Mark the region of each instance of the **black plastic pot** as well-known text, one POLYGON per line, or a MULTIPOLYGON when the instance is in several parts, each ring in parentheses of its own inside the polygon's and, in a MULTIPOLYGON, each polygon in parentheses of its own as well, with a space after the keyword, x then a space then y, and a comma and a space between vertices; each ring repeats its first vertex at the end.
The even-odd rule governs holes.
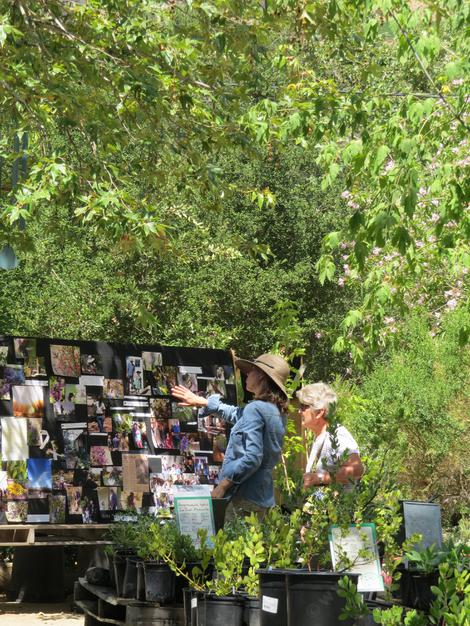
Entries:
POLYGON ((287 602, 285 576, 288 570, 282 569, 259 569, 257 572, 259 576, 260 586, 260 618, 259 622, 260 626, 286 626, 287 622, 287 602))
MULTIPOLYGON (((294 626, 342 626, 353 626, 353 619, 339 621, 339 617, 345 605, 345 599, 337 595, 338 582, 345 574, 330 572, 312 572, 291 570, 286 573, 287 607, 287 626, 294 626)), ((346 574, 357 585, 358 574, 346 574)))
POLYGON ((197 611, 197 626, 243 626, 243 622, 244 602, 242 596, 215 596, 204 593, 203 597, 198 598, 197 611))
POLYGON ((226 508, 231 499, 227 498, 212 498, 211 502, 213 511, 214 519, 215 531, 217 532, 224 526, 225 514, 226 508))
POLYGON ((126 559, 126 565, 123 584, 122 589, 122 597, 127 598, 137 598, 137 563, 142 561, 141 557, 133 556, 128 556, 126 559))
POLYGON ((112 568, 114 572, 114 581, 116 592, 118 597, 122 597, 123 593, 123 587, 126 567, 127 561, 127 557, 136 554, 131 550, 118 550, 113 553, 112 559, 112 568))
POLYGON ((245 597, 244 602, 244 616, 243 618, 245 626, 260 626, 260 602, 259 598, 249 597, 245 597))
POLYGON ((137 561, 137 586, 136 597, 138 600, 145 601, 145 581, 144 576, 143 561, 137 561))
POLYGON ((379 600, 375 600, 371 601, 366 599, 366 604, 370 612, 368 615, 358 618, 355 623, 355 626, 376 626, 372 613, 374 609, 385 610, 391 608, 394 604, 379 600))
POLYGON ((202 593, 191 588, 187 587, 183 589, 183 601, 185 621, 185 626, 197 626, 197 613, 198 601, 203 595, 202 593))
MULTIPOLYGON (((187 579, 182 576, 176 575, 175 586, 175 596, 174 600, 175 604, 183 604, 183 589, 187 587, 188 583, 187 579)), ((191 576, 193 568, 198 565, 201 569, 201 562, 187 562, 184 567, 180 564, 181 569, 191 576)), ((212 576, 213 568, 211 565, 206 572, 206 578, 211 577, 212 576)))
POLYGON ((438 585, 439 576, 438 572, 434 572, 426 574, 425 573, 413 572, 411 575, 412 581, 413 597, 411 606, 416 609, 424 611, 428 611, 435 597, 430 588, 438 585))
POLYGON ((156 602, 163 604, 173 602, 175 594, 175 573, 164 563, 144 561, 141 565, 144 573, 145 587, 145 600, 149 602, 156 602))

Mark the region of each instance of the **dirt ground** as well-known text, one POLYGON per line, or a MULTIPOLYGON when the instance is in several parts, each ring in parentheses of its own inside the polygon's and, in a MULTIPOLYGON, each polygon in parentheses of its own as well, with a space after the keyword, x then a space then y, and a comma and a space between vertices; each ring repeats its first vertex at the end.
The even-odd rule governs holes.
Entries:
POLYGON ((70 603, 58 604, 23 603, 19 604, 8 602, 0 602, 0 626, 84 626, 84 618, 83 614, 72 613, 70 603))

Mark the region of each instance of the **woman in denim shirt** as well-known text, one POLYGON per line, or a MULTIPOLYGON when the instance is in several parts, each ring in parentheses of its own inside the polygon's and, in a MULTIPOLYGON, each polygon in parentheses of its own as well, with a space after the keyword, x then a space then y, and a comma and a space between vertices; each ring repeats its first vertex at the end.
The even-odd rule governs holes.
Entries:
POLYGON ((182 386, 177 386, 172 389, 172 395, 179 400, 182 406, 202 407, 202 415, 214 414, 233 424, 222 467, 219 476, 219 483, 212 492, 212 498, 230 497, 231 500, 226 513, 226 521, 237 515, 248 515, 254 511, 261 517, 275 504, 272 471, 280 459, 285 431, 285 412, 287 408, 287 394, 285 390, 285 383, 289 375, 289 366, 280 356, 265 353, 253 361, 239 359, 234 362, 241 371, 247 373, 246 389, 253 394, 254 400, 241 408, 222 403, 220 395, 215 394, 206 399, 193 393, 182 386))

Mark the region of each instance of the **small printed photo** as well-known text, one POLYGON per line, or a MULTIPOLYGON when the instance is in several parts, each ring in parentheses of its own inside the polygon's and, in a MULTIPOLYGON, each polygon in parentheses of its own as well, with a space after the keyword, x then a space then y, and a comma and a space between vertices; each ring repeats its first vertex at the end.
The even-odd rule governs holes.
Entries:
POLYGON ((68 513, 72 515, 83 515, 83 505, 84 503, 82 499, 82 486, 74 486, 72 487, 67 487, 66 490, 68 506, 68 513))
POLYGON ((22 365, 12 364, 6 364, 3 369, 3 379, 5 384, 9 384, 10 386, 17 385, 24 385, 25 382, 24 369, 22 365))
POLYGON ((150 427, 153 447, 160 449, 178 449, 180 441, 179 428, 179 420, 158 420, 152 417, 150 420, 150 427))
POLYGON ((235 376, 233 367, 229 366, 215 365, 213 370, 214 372, 214 377, 219 380, 223 381, 227 384, 235 384, 235 376))
POLYGON ((95 504, 95 494, 83 494, 82 499, 82 521, 84 524, 91 523, 98 521, 99 515, 98 505, 97 502, 95 504))
POLYGON ((95 467, 99 467, 112 465, 112 461, 111 452, 108 446, 100 445, 91 445, 90 448, 90 465, 95 467))
POLYGON ((149 476, 149 464, 147 454, 142 454, 128 453, 122 455, 123 479, 123 485, 125 490, 127 491, 148 492, 149 476))
POLYGON ((162 366, 162 353, 158 352, 148 352, 144 351, 142 354, 143 366, 144 370, 148 371, 152 371, 154 368, 162 366))
POLYGON ((83 385, 74 384, 66 383, 65 388, 65 397, 67 400, 79 405, 87 405, 87 398, 86 387, 83 385))
POLYGON ((170 478, 174 481, 179 477, 180 477, 185 469, 185 460, 183 456, 177 455, 161 455, 162 469, 162 475, 165 480, 170 478))
POLYGON ((134 491, 127 491, 121 490, 121 509, 124 510, 136 512, 140 512, 142 508, 143 493, 134 491))
POLYGON ((113 451, 125 452, 129 450, 129 433, 123 432, 114 432, 111 437, 112 452, 113 451))
POLYGON ((103 392, 103 396, 108 399, 120 399, 124 398, 124 384, 122 380, 118 379, 110 379, 104 378, 103 392))
POLYGON ((14 338, 14 343, 15 357, 18 359, 27 359, 30 357, 36 357, 36 339, 30 338, 14 338))
POLYGON ((220 469, 221 466, 215 465, 209 465, 208 467, 209 471, 209 475, 208 476, 210 483, 214 484, 218 482, 220 469))
POLYGON ((100 511, 115 511, 121 509, 120 499, 121 497, 121 489, 118 487, 98 487, 97 490, 98 500, 98 504, 100 511))
POLYGON ((9 477, 7 480, 7 500, 26 500, 28 495, 28 491, 26 485, 26 481, 9 477))
POLYGON ((103 375, 103 370, 102 359, 100 355, 96 354, 81 354, 81 373, 87 375, 103 375))
POLYGON ((0 379, 0 400, 11 400, 11 384, 5 381, 5 379, 1 378, 0 379))
POLYGON ((0 367, 4 367, 7 363, 8 359, 8 353, 9 349, 8 346, 0 345, 0 367))
POLYGON ((88 426, 89 432, 111 433, 113 428, 112 419, 109 413, 106 401, 103 399, 102 390, 97 391, 97 392, 87 395, 87 404, 88 426))
POLYGON ((215 378, 207 381, 206 392, 206 397, 209 397, 211 395, 218 394, 225 398, 226 396, 226 390, 225 381, 215 378))
POLYGON ((24 373, 26 378, 43 377, 47 376, 45 361, 45 357, 29 357, 24 363, 24 373))
POLYGON ((29 458, 27 461, 28 483, 28 489, 45 489, 52 490, 52 460, 44 458, 29 458))
POLYGON ((5 512, 6 518, 9 523, 22 523, 26 522, 28 513, 28 503, 27 499, 22 501, 7 501, 7 508, 5 512))
POLYGON ((55 524, 61 524, 65 523, 66 517, 66 495, 54 495, 49 495, 49 507, 50 523, 55 524))
POLYGON ((52 476, 52 489, 65 492, 68 487, 73 487, 74 471, 59 470, 57 471, 53 471, 52 476))
POLYGON ((181 406, 176 402, 171 402, 171 411, 173 419, 178 419, 183 431, 183 424, 192 424, 196 426, 198 425, 197 416, 197 410, 191 407, 181 406))
POLYGON ((188 486, 197 485, 201 483, 200 476, 196 474, 192 473, 183 473, 181 479, 182 477, 182 484, 188 486))
POLYGON ((143 391, 144 387, 143 367, 142 358, 137 356, 126 357, 126 372, 127 392, 131 395, 141 395, 143 391))
POLYGON ((208 458, 204 457, 194 456, 194 473, 200 477, 203 476, 208 477, 209 473, 208 458))
POLYGON ((198 393, 198 386, 197 375, 194 373, 187 372, 183 367, 179 367, 177 376, 178 384, 185 387, 194 393, 198 393))
POLYGON ((221 463, 223 462, 227 445, 227 436, 223 433, 219 433, 213 437, 213 458, 216 463, 221 463))
POLYGON ((154 496, 155 505, 157 509, 168 509, 174 505, 173 481, 164 479, 160 474, 151 474, 150 479, 150 490, 154 496))
POLYGON ((49 401, 53 406, 55 415, 59 415, 62 414, 62 404, 65 400, 65 389, 66 385, 64 377, 51 377, 49 380, 49 401))
POLYGON ((62 423, 61 428, 66 465, 67 469, 73 469, 83 467, 89 462, 87 448, 87 424, 84 422, 75 423, 62 423))
POLYGON ((157 395, 169 396, 170 394, 171 388, 177 385, 177 368, 173 366, 163 366, 154 368, 153 373, 155 381, 155 391, 157 395))
POLYGON ((215 414, 211 414, 203 417, 198 417, 198 431, 208 433, 214 435, 225 431, 225 426, 223 420, 215 414))
POLYGON ((34 385, 30 385, 26 386, 13 386, 12 390, 13 400, 13 413, 15 417, 23 417, 40 418, 44 417, 44 396, 43 387, 34 385))
POLYGON ((122 486, 123 482, 122 471, 122 467, 113 466, 103 468, 101 475, 101 479, 104 486, 117 487, 122 486))
POLYGON ((147 437, 146 422, 135 419, 132 424, 131 428, 130 439, 130 450, 141 450, 147 447, 147 437))
POLYGON ((73 377, 78 378, 81 372, 80 363, 80 348, 76 346, 64 345, 50 345, 51 363, 53 372, 56 376, 73 377))
POLYGON ((42 444, 41 429, 42 431, 42 418, 27 418, 27 434, 28 446, 41 446, 42 444))
POLYGON ((168 419, 172 417, 171 405, 170 400, 159 398, 151 398, 150 401, 150 408, 152 416, 158 419, 168 419))

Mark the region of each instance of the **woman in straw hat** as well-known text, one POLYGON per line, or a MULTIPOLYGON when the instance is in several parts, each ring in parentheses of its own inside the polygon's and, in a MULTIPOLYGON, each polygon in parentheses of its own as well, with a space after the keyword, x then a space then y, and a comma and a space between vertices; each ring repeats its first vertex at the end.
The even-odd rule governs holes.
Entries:
POLYGON ((289 367, 285 360, 279 356, 271 354, 263 354, 253 361, 238 359, 234 362, 240 370, 247 374, 246 389, 253 394, 254 400, 241 408, 222 403, 219 395, 215 394, 206 399, 193 393, 181 385, 174 387, 171 392, 181 406, 192 406, 202 408, 202 415, 214 414, 234 424, 230 436, 221 470, 219 483, 212 492, 212 497, 217 498, 230 497, 225 519, 229 520, 238 515, 248 515, 253 511, 262 517, 270 507, 274 506, 274 492, 272 471, 280 458, 285 430, 285 412, 287 408, 287 395, 285 384, 289 375, 289 367))

